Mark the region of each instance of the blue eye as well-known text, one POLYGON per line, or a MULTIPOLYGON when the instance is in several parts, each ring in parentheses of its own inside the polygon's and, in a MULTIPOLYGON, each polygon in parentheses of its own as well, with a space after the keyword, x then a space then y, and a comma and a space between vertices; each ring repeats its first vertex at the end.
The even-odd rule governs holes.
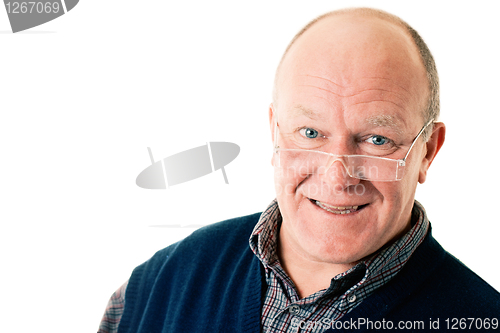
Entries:
POLYGON ((375 135, 371 137, 367 140, 374 144, 379 146, 388 143, 389 139, 388 139, 385 137, 379 135, 375 135))
POLYGON ((319 133, 315 130, 311 128, 304 128, 299 131, 299 133, 308 138, 313 139, 317 137, 319 133))

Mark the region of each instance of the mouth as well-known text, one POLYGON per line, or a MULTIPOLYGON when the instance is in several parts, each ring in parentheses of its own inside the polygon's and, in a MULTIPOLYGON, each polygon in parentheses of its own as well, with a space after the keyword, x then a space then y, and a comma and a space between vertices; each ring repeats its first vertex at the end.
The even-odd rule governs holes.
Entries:
POLYGON ((318 200, 308 198, 314 204, 322 209, 334 214, 341 215, 347 214, 351 214, 359 211, 368 206, 368 204, 351 206, 335 206, 322 202, 318 200))

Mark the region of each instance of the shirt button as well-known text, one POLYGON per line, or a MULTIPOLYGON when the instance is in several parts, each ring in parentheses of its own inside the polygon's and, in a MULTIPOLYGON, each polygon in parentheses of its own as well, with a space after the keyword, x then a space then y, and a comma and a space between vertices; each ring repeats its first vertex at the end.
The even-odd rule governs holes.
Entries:
POLYGON ((354 294, 350 295, 349 295, 347 299, 349 303, 353 303, 356 299, 356 295, 354 294))
POLYGON ((289 312, 295 315, 299 314, 300 312, 300 307, 297 305, 292 305, 291 307, 290 305, 289 312))

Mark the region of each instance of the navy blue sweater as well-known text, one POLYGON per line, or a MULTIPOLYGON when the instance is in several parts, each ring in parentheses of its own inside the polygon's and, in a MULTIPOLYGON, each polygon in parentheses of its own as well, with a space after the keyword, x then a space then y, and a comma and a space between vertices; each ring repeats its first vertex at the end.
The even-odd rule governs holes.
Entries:
MULTIPOLYGON (((126 290, 125 310, 120 322, 119 333, 132 332, 260 332, 261 308, 266 290, 266 284, 262 265, 250 249, 248 239, 261 213, 225 221, 202 228, 183 240, 158 252, 149 260, 134 270, 126 290)), ((481 323, 488 321, 490 325, 500 318, 500 294, 474 273, 440 246, 430 232, 398 275, 378 290, 335 324, 335 332, 362 331, 367 329, 396 327, 401 321, 412 321, 413 327, 425 325, 419 330, 437 332, 452 328, 453 324, 458 328, 460 318, 482 318, 481 323)), ((480 324, 478 319, 472 326, 480 324)))

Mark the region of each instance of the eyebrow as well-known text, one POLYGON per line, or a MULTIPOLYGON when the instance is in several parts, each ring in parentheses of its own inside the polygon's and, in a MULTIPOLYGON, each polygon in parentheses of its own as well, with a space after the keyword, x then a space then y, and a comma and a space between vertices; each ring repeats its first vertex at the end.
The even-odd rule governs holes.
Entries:
POLYGON ((402 135, 403 131, 402 127, 400 126, 401 122, 398 117, 397 117, 390 115, 376 115, 365 120, 369 124, 374 125, 378 127, 386 127, 390 128, 396 132, 396 133, 402 135))
POLYGON ((324 118, 317 113, 310 109, 303 106, 299 104, 290 110, 293 116, 300 116, 302 115, 314 120, 324 120, 324 118))

